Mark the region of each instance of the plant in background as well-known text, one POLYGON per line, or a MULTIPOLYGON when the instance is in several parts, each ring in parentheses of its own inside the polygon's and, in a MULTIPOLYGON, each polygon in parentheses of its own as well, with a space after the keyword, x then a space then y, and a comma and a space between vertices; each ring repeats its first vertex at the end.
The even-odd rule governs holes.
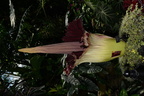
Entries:
POLYGON ((122 55, 121 61, 120 59, 122 65, 128 64, 133 67, 143 63, 143 53, 142 48, 144 43, 143 42, 143 37, 144 31, 143 33, 144 27, 143 29, 144 24, 143 19, 144 21, 142 10, 142 8, 138 8, 138 6, 136 6, 136 7, 132 12, 130 7, 126 12, 126 14, 123 19, 122 22, 120 29, 120 33, 119 31, 120 37, 124 34, 127 34, 128 36, 128 38, 126 44, 126 51, 124 55, 123 57, 122 55))
MULTIPOLYGON (((27 1, 12 1, 11 4, 11 14, 13 14, 14 10, 12 9, 15 9, 15 14, 17 18, 16 22, 13 23, 14 24, 15 23, 15 27, 13 28, 10 27, 10 23, 8 24, 6 23, 10 21, 6 19, 10 16, 6 14, 2 14, 5 16, 0 16, 1 20, 3 20, 0 24, 0 43, 1 47, 0 54, 1 52, 0 61, 1 70, 0 76, 2 77, 3 74, 8 73, 12 75, 16 75, 20 77, 17 81, 16 79, 13 85, 12 83, 12 86, 8 88, 6 83, 9 85, 7 82, 0 84, 1 85, 5 84, 6 86, 6 87, 1 87, 1 94, 4 90, 6 95, 7 96, 9 96, 9 93, 14 96, 18 95, 22 96, 31 95, 37 96, 36 95, 48 94, 47 93, 53 86, 62 84, 61 81, 60 76, 62 68, 56 65, 60 63, 60 59, 61 55, 57 56, 53 55, 49 56, 40 54, 37 54, 37 56, 26 54, 22 54, 17 51, 20 48, 26 46, 31 46, 39 45, 44 43, 48 43, 55 42, 59 41, 63 33, 64 27, 63 19, 65 14, 65 7, 67 6, 61 6, 62 4, 66 4, 66 2, 60 1, 57 3, 50 2, 48 3, 48 0, 43 0, 42 7, 43 10, 46 5, 51 4, 51 6, 57 6, 57 5, 61 8, 55 8, 55 10, 58 9, 64 10, 60 13, 60 11, 56 12, 58 14, 52 14, 53 8, 47 8, 46 7, 47 11, 46 15, 48 15, 46 19, 45 19, 43 15, 43 11, 41 11, 38 9, 40 9, 39 0, 35 2, 26 0, 27 1), (54 15, 55 19, 51 19, 54 15), (54 38, 58 38, 55 41, 54 38), (51 37, 50 38, 46 38, 47 35, 47 37, 51 37), (44 39, 43 36, 45 36, 45 37, 44 39), (13 2, 13 7, 12 5, 13 2), (37 62, 34 61, 39 61, 37 62)), ((13 20, 15 19, 11 19, 11 21, 13 20)), ((12 80, 14 80, 13 78, 12 76, 12 80)), ((4 10, 3 13, 5 13, 4 10)), ((61 94, 60 91, 59 94, 61 94)))
POLYGON ((88 31, 94 33, 103 33, 111 36, 118 35, 118 31, 120 24, 121 18, 124 14, 124 10, 122 9, 122 5, 123 1, 122 0, 118 1, 112 0, 104 0, 100 1, 90 0, 69 0, 69 4, 74 6, 70 6, 70 15, 69 13, 70 21, 72 16, 73 18, 73 13, 75 17, 77 17, 82 16, 84 24, 84 28, 88 31), (75 9, 79 9, 79 11, 77 10, 75 9))

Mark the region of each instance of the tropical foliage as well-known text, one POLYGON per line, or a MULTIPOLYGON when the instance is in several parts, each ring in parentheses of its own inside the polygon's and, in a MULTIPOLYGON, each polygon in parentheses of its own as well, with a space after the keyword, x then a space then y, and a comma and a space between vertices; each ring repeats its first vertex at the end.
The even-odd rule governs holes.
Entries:
MULTIPOLYGON (((32 54, 22 53, 18 52, 18 49, 26 47, 42 45, 55 43, 62 42, 61 38, 64 36, 66 27, 65 24, 65 14, 67 17, 69 22, 77 18, 82 18, 85 30, 89 32, 96 33, 100 33, 115 37, 115 36, 119 35, 119 31, 123 17, 127 14, 130 16, 135 16, 134 13, 126 13, 127 8, 126 4, 127 5, 138 3, 139 8, 143 2, 138 2, 144 0, 79 0, 20 0, 9 0, 9 2, 5 1, 0 1, 1 6, 0 11, 2 15, 0 17, 0 44, 1 48, 0 53, 0 95, 3 96, 67 96, 107 96, 140 96, 140 94, 143 94, 143 79, 138 79, 134 80, 130 78, 131 82, 125 79, 122 72, 120 71, 128 67, 125 64, 121 69, 119 64, 118 59, 113 60, 109 62, 99 63, 95 63, 87 62, 76 67, 72 71, 70 75, 66 76, 62 74, 63 70, 61 59, 63 55, 45 54, 32 54), (12 17, 9 21, 9 17, 10 13, 12 17), (13 23, 9 22, 13 20, 13 23), (134 1, 136 2, 129 2, 134 1)), ((130 26, 129 30, 138 30, 141 26, 130 26)), ((141 22, 141 17, 138 19, 133 19, 138 22, 135 24, 143 25, 143 22, 141 22)), ((133 12, 137 12, 133 6, 133 12)), ((124 30, 127 31, 127 30, 123 28, 120 31, 124 30)), ((132 46, 137 48, 137 45, 132 46)), ((139 9, 138 7, 138 12, 140 12, 139 9)))

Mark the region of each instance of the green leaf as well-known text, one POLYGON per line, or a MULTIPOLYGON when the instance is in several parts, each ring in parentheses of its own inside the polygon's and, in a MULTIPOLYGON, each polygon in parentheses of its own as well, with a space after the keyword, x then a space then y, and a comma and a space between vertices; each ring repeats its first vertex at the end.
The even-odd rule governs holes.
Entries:
POLYGON ((127 91, 124 89, 122 89, 119 96, 128 96, 127 91))
POLYGON ((103 68, 98 65, 94 63, 84 63, 79 65, 74 69, 74 73, 79 73, 80 74, 84 73, 91 74, 98 73, 104 70, 103 69, 103 68))
POLYGON ((88 1, 85 0, 85 4, 90 7, 94 12, 95 10, 95 6, 92 2, 88 1))
POLYGON ((82 86, 83 84, 85 88, 86 87, 88 91, 95 91, 99 90, 98 86, 91 80, 90 79, 85 77, 79 76, 79 77, 78 81, 79 80, 82 86))
POLYGON ((71 86, 67 94, 67 96, 72 96, 75 92, 76 90, 77 92, 77 88, 75 86, 71 86))
POLYGON ((44 58, 45 57, 37 55, 35 56, 30 59, 30 64, 31 62, 32 66, 35 70, 39 70, 41 64, 44 58))
POLYGON ((80 85, 80 83, 78 79, 74 77, 76 76, 73 75, 69 75, 66 80, 68 84, 69 83, 72 85, 76 86, 80 85))
POLYGON ((141 96, 138 94, 132 94, 134 95, 130 95, 133 96, 141 96))
POLYGON ((48 92, 56 92, 58 91, 54 88, 50 88, 52 89, 48 92))

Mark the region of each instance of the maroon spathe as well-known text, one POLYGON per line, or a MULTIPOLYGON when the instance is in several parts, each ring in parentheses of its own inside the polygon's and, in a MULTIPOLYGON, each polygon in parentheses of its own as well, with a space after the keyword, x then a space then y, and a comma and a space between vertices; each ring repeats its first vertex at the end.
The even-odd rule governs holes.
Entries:
MULTIPOLYGON (((84 34, 85 30, 84 30, 82 21, 81 19, 77 19, 73 21, 69 23, 69 24, 66 30, 66 32, 65 36, 61 39, 65 42, 75 42, 77 41, 81 43, 81 46, 78 46, 82 48, 82 47, 85 48, 82 46, 85 46, 83 42, 84 42, 83 39, 84 34)), ((66 64, 65 65, 64 71, 68 76, 69 74, 75 66, 74 66, 76 59, 80 59, 78 58, 82 55, 83 51, 79 51, 77 52, 71 52, 71 54, 68 54, 66 59, 65 60, 66 64)))

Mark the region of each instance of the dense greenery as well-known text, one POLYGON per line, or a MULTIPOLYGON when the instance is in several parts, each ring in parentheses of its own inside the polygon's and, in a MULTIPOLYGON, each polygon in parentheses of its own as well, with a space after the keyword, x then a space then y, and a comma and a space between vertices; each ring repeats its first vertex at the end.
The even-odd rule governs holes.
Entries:
POLYGON ((83 19, 84 27, 87 31, 94 33, 100 33, 115 37, 115 36, 119 34, 119 31, 122 19, 125 15, 126 11, 123 7, 123 0, 11 0, 14 6, 16 18, 16 23, 14 28, 10 26, 9 13, 9 2, 5 0, 2 1, 0 1, 1 8, 0 9, 1 14, 0 17, 0 44, 1 48, 0 53, 0 95, 3 96, 66 96, 67 93, 70 96, 108 96, 140 96, 137 94, 143 94, 143 89, 142 82, 138 80, 129 82, 130 81, 125 80, 120 69, 118 60, 116 59, 112 61, 98 64, 97 63, 91 64, 88 67, 89 62, 78 66, 73 70, 72 74, 67 77, 63 76, 63 80, 61 80, 61 73, 63 72, 63 68, 61 62, 62 55, 46 54, 30 54, 17 52, 19 48, 30 47, 35 46, 55 43, 62 42, 61 38, 64 36, 66 27, 65 26, 65 15, 69 10, 68 19, 69 17, 69 22, 75 19, 80 17, 83 19), (14 76, 20 77, 16 80, 11 80, 7 77, 14 76), (65 79, 65 85, 63 83, 65 79))
POLYGON ((0 74, 1 78, 1 88, 0 92, 1 96, 9 96, 7 95, 14 96, 24 96, 31 95, 36 96, 36 94, 43 94, 48 95, 52 93, 54 88, 54 94, 63 94, 66 92, 63 90, 61 91, 62 87, 59 85, 62 85, 62 80, 61 82, 60 76, 62 72, 62 68, 60 60, 62 56, 60 55, 35 54, 29 54, 19 53, 17 50, 24 47, 41 45, 53 43, 57 42, 61 42, 61 37, 63 36, 65 28, 64 21, 65 14, 67 9, 67 1, 63 0, 59 1, 37 0, 33 2, 28 0, 23 1, 15 0, 16 1, 12 1, 12 2, 14 6, 16 18, 16 26, 13 30, 10 25, 9 18, 9 2, 4 1, 5 4, 1 5, 1 12, 4 16, 1 15, 0 36, 0 43, 1 47, 0 54, 1 52, 0 60, 1 70, 0 74), (14 82, 9 81, 9 83, 6 79, 7 75, 4 78, 3 74, 4 74, 20 76, 20 79, 14 82), (12 83, 15 83, 9 89, 8 86, 12 83))

